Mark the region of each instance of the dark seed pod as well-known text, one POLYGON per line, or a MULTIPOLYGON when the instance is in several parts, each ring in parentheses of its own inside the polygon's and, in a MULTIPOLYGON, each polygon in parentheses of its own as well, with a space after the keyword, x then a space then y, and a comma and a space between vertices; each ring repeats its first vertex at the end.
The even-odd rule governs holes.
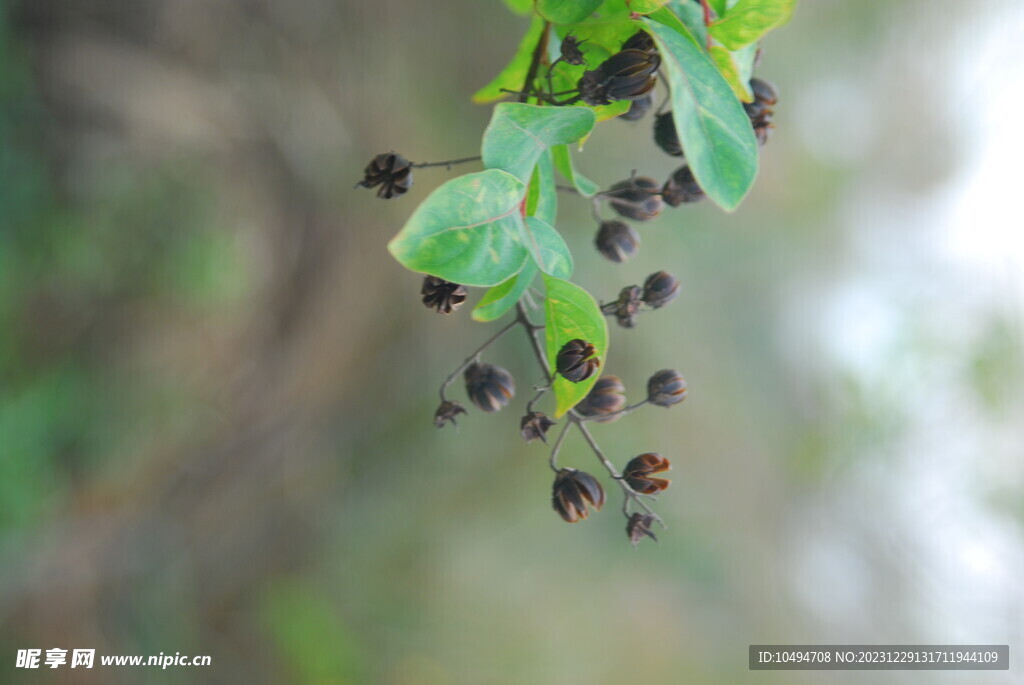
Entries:
POLYGON ((529 443, 538 438, 546 443, 546 432, 557 423, 541 412, 531 412, 522 417, 521 422, 521 435, 526 442, 529 443))
POLYGON ((705 193, 696 180, 689 166, 685 165, 675 170, 672 175, 666 182, 662 189, 662 198, 665 203, 673 207, 677 207, 681 204, 700 201, 705 198, 705 193))
POLYGON ((384 153, 376 156, 367 166, 364 171, 364 179, 357 185, 367 188, 372 188, 380 184, 377 194, 378 198, 387 199, 404 194, 412 185, 411 163, 401 155, 394 153, 384 153))
POLYGON ((613 375, 606 375, 599 378, 587 396, 576 405, 574 411, 581 416, 588 418, 594 418, 599 422, 610 422, 622 417, 617 413, 625 406, 626 400, 624 395, 625 389, 620 379, 613 375))
POLYGON ((621 263, 635 254, 638 249, 640 240, 639 236, 633 228, 624 222, 616 220, 602 221, 595 239, 595 244, 599 252, 610 261, 621 263))
POLYGON ((657 372, 648 379, 648 401, 657 406, 668 407, 681 402, 686 399, 688 387, 684 377, 676 371, 671 369, 665 369, 657 372))
POLYGON ((634 49, 653 54, 657 54, 657 49, 653 39, 647 32, 640 30, 623 43, 621 50, 629 50, 634 49))
POLYGON ((661 186, 658 182, 651 178, 643 176, 637 176, 614 184, 606 193, 610 206, 621 216, 639 221, 646 221, 656 218, 661 212, 663 208, 663 202, 660 196, 661 186))
POLYGON ((593 344, 579 339, 572 339, 561 348, 556 358, 556 370, 567 380, 576 384, 588 378, 600 367, 600 359, 596 356, 593 344))
POLYGON ((584 72, 577 84, 578 96, 587 104, 593 106, 610 104, 612 100, 638 100, 649 94, 656 86, 656 78, 654 74, 660 65, 660 57, 655 53, 648 53, 641 50, 630 49, 615 53, 594 70, 584 72))
POLYGON ((665 112, 656 116, 654 127, 654 139, 658 147, 671 156, 683 156, 683 149, 679 140, 672 113, 670 112, 665 112))
POLYGON ((665 305, 678 296, 681 286, 679 280, 664 270, 649 275, 644 284, 642 299, 649 306, 653 308, 659 308, 665 305))
POLYGON ((424 279, 421 289, 422 301, 427 308, 433 309, 439 313, 449 314, 460 306, 466 300, 467 292, 464 286, 447 281, 434 276, 427 275, 424 279))
POLYGON ((569 468, 563 468, 557 473, 553 488, 552 504, 557 513, 566 521, 572 523, 585 519, 589 516, 588 504, 596 511, 600 510, 605 501, 605 493, 599 482, 592 476, 584 472, 569 468))
POLYGON ((774 85, 767 81, 758 77, 754 77, 749 81, 749 85, 756 101, 770 106, 776 104, 778 100, 778 92, 774 85))
POLYGON ((642 302, 641 298, 643 290, 638 286, 634 285, 624 287, 620 292, 618 299, 602 306, 602 313, 613 314, 621 327, 628 328, 634 328, 636 321, 636 317, 640 310, 642 302))
POLYGON ((773 126, 771 122, 774 112, 773 106, 777 103, 778 94, 774 86, 768 82, 755 77, 749 83, 755 99, 753 103, 744 103, 744 108, 750 120, 759 144, 763 146, 767 141, 770 130, 773 126))
POLYGON ((584 64, 585 62, 580 46, 584 41, 579 41, 571 34, 565 37, 561 44, 561 59, 568 64, 576 66, 584 64))
POLYGON ((451 401, 444 401, 435 412, 434 419, 434 423, 437 428, 443 427, 446 422, 450 422, 452 425, 456 425, 456 416, 459 414, 466 414, 467 412, 464 406, 457 402, 451 401))
POLYGON ((652 477, 652 474, 660 473, 668 470, 672 467, 667 459, 656 453, 646 453, 633 458, 626 466, 623 472, 623 478, 634 491, 646 494, 654 494, 667 488, 671 481, 667 479, 652 477))
POLYGON ((467 392, 471 400, 477 407, 486 412, 492 412, 497 411, 507 405, 514 395, 515 387, 513 378, 509 372, 502 368, 488 363, 474 362, 466 369, 464 376, 467 392))
POLYGON ((644 117, 653 104, 653 97, 649 92, 647 95, 639 99, 632 101, 629 110, 618 117, 628 121, 637 121, 644 117))
POLYGON ((645 536, 657 542, 657 538, 651 528, 655 520, 654 516, 635 511, 630 517, 627 524, 626 531, 630 541, 634 547, 642 541, 645 536))

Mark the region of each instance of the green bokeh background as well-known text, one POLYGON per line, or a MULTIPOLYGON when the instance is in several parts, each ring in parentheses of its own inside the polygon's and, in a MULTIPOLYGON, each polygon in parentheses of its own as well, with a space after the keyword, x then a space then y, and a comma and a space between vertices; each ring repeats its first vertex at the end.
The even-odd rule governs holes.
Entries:
MULTIPOLYGON (((418 162, 473 155, 491 111, 468 101, 512 53, 527 22, 489 1, 213 0, 5 0, 0 10, 0 683, 239 683, 444 685, 489 683, 1013 683, 1016 673, 748 672, 745 653, 750 643, 997 643, 1024 646, 1022 282, 1018 219, 964 194, 986 180, 986 130, 1012 131, 998 146, 1024 155, 1018 120, 1023 13, 1011 2, 804 0, 792 22, 768 38, 759 71, 783 93, 755 189, 735 214, 705 204, 677 209, 642 227, 639 257, 617 267, 590 247, 595 228, 586 203, 562 195, 559 225, 575 254, 576 280, 603 300, 661 268, 682 278, 683 295, 630 331, 613 327, 608 365, 637 400, 651 371, 672 366, 687 375, 691 396, 673 410, 649 409, 594 431, 615 462, 651 450, 671 457, 673 484, 656 506, 669 525, 658 545, 628 546, 613 484, 606 511, 570 526, 551 512, 544 446, 523 444, 516 431, 535 363, 520 335, 504 338, 486 356, 517 376, 521 396, 495 416, 473 411, 455 430, 432 428, 437 385, 496 325, 431 314, 417 300, 419 279, 391 260, 384 247, 422 197, 457 170, 419 169, 409 195, 388 203, 352 186, 373 154, 393 149, 418 162), (18 648, 95 648, 98 654, 210 654, 211 668, 13 669, 18 648)), ((603 123, 576 160, 582 171, 605 187, 637 171, 663 179, 675 165, 652 145, 650 121, 603 123)), ((598 471, 584 444, 572 440, 563 463, 598 471)))

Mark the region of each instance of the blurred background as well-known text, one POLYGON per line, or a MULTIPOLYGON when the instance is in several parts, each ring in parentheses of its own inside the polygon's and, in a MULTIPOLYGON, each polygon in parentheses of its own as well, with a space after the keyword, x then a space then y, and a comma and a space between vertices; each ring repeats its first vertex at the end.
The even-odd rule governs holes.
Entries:
MULTIPOLYGON (((384 248, 418 202, 449 176, 478 168, 420 169, 409 195, 386 203, 354 185, 372 155, 393 149, 418 162, 473 155, 491 111, 468 100, 509 59, 527 23, 495 1, 3 0, 0 13, 0 683, 515 684, 522 683, 1020 683, 1020 666, 1009 672, 748 672, 748 643, 1010 643, 1012 664, 1024 648, 1024 238, 1019 215, 1024 103, 1024 6, 1014 0, 804 1, 790 24, 767 38, 759 72, 782 92, 759 178, 743 207, 729 216, 707 203, 674 210, 641 227, 641 254, 619 267, 596 254, 587 204, 563 195, 559 222, 577 258, 577 280, 603 300, 661 268, 682 278, 683 296, 630 331, 613 327, 608 371, 620 375, 634 401, 655 369, 677 367, 691 384, 687 402, 594 428, 598 439, 619 466, 639 452, 658 451, 672 459, 674 484, 655 506, 669 525, 659 543, 629 547, 613 484, 605 511, 569 526, 552 511, 544 446, 520 441, 517 424, 535 368, 522 335, 505 337, 486 357, 516 374, 521 394, 504 413, 471 412, 455 430, 431 425, 440 380, 496 328, 469 320, 470 303, 450 318, 432 314, 418 300, 420 278, 394 263, 384 248), (208 654, 212 667, 15 670, 18 648, 95 648, 98 654, 208 654)), ((638 172, 664 179, 675 166, 651 141, 650 120, 604 123, 577 160, 582 171, 605 186, 638 172)), ((594 458, 574 436, 563 449, 563 463, 598 472, 594 458)))

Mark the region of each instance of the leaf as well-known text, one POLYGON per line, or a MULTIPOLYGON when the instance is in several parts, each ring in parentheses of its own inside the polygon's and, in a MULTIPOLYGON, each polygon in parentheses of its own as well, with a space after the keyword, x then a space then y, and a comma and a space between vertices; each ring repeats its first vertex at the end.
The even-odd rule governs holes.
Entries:
POLYGON ((534 170, 527 193, 526 212, 527 216, 536 216, 549 224, 554 224, 557 216, 557 196, 554 177, 554 169, 551 154, 551 148, 542 154, 534 170))
MULTIPOLYGON (((669 6, 671 13, 684 24, 697 44, 702 47, 706 46, 708 42, 707 31, 704 21, 704 14, 701 5, 690 0, 673 0, 669 6)), ((649 17, 682 32, 678 27, 663 20, 661 13, 651 14, 649 17)))
POLYGON ((477 91, 472 97, 472 101, 479 104, 485 104, 499 100, 509 96, 502 89, 516 91, 521 90, 528 73, 533 51, 544 29, 544 21, 541 17, 534 15, 527 31, 517 48, 515 55, 502 71, 489 83, 477 91))
POLYGON ((556 146, 551 149, 555 167, 563 177, 573 185, 581 195, 588 198, 592 196, 599 190, 599 186, 589 179, 581 175, 576 171, 572 162, 568 146, 564 145, 556 146))
POLYGON ((532 11, 533 5, 533 0, 503 0, 506 6, 514 13, 525 16, 532 11))
POLYGON ((701 45, 694 36, 700 33, 694 31, 694 24, 685 20, 694 17, 693 12, 696 11, 696 25, 702 32, 703 28, 702 14, 699 7, 686 0, 685 5, 675 4, 675 11, 663 7, 656 12, 650 14, 649 18, 673 29, 681 35, 690 37, 696 44, 701 45))
POLYGON ((669 2, 669 0, 632 0, 629 5, 631 10, 639 14, 649 14, 656 11, 669 2))
POLYGON ((537 0, 536 7, 541 16, 555 24, 569 24, 579 22, 590 16, 601 4, 601 0, 537 0))
POLYGON ((504 170, 526 183, 540 155, 550 146, 573 142, 588 134, 596 122, 595 114, 587 108, 561 107, 548 107, 518 103, 501 103, 496 106, 490 123, 484 133, 482 148, 482 161, 486 168, 504 170))
POLYGON ((732 52, 719 45, 713 45, 710 49, 710 55, 724 77, 738 98, 745 102, 753 102, 753 95, 749 86, 748 79, 744 80, 737 65, 732 52))
POLYGON ((531 216, 526 218, 524 228, 524 241, 535 262, 542 272, 557 278, 567 279, 572 275, 573 263, 569 249, 564 240, 555 228, 540 218, 531 216))
POLYGON ((451 179, 431 193, 417 208, 396 237, 388 244, 388 249, 398 261, 410 270, 431 274, 450 281, 471 286, 492 286, 504 281, 521 270, 529 255, 521 242, 522 220, 520 209, 526 186, 513 176, 501 170, 491 169, 451 179))
POLYGON ((475 321, 486 322, 498 319, 515 305, 530 286, 538 272, 538 268, 533 260, 528 260, 521 272, 500 284, 489 289, 474 309, 471 316, 475 321))
POLYGON ((712 36, 730 50, 737 50, 758 40, 767 32, 787 22, 790 18, 795 7, 796 0, 740 0, 710 25, 709 30, 712 36))
MULTIPOLYGON (((556 356, 566 342, 579 338, 594 345, 595 352, 604 366, 608 350, 608 337, 606 321, 593 297, 583 289, 567 281, 545 275, 546 296, 545 301, 545 333, 548 362, 553 371, 556 367, 556 356)), ((556 373, 553 385, 556 402, 555 418, 562 416, 587 395, 600 375, 600 371, 580 383, 572 383, 556 373)))
POLYGON ((720 17, 724 15, 727 10, 727 0, 709 0, 709 4, 714 11, 716 15, 720 17))
POLYGON ((710 59, 695 43, 692 38, 651 20, 644 19, 658 45, 662 58, 663 72, 670 86, 673 117, 688 163, 701 187, 711 199, 728 211, 734 210, 749 190, 757 174, 758 162, 757 144, 749 118, 727 82, 710 59))

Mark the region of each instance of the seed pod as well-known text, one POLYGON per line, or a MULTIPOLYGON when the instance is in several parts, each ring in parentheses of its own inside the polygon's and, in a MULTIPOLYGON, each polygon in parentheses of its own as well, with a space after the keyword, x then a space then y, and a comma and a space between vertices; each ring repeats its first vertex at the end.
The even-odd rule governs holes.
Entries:
POLYGON ((660 57, 655 53, 648 53, 641 50, 629 49, 616 53, 603 62, 597 69, 584 72, 577 84, 578 96, 587 104, 593 106, 610 104, 612 100, 638 100, 650 93, 656 85, 655 72, 660 64, 660 57))
POLYGON ((605 493, 599 482, 590 474, 570 468, 563 468, 557 473, 553 488, 552 504, 557 513, 566 521, 572 523, 585 519, 589 516, 588 504, 596 511, 601 509, 605 501, 605 493))
POLYGON ((628 50, 633 49, 642 51, 651 54, 657 54, 657 49, 653 39, 647 32, 640 30, 623 43, 621 50, 628 50))
POLYGON ((610 206, 621 216, 639 221, 647 221, 655 218, 662 212, 663 202, 660 196, 661 185, 652 178, 641 176, 636 176, 614 184, 605 194, 608 198, 610 206))
POLYGON ((613 314, 621 327, 628 328, 634 328, 636 321, 636 316, 640 310, 642 290, 639 286, 633 285, 624 287, 620 292, 618 299, 602 306, 602 312, 606 314, 613 314))
POLYGON ((412 185, 411 163, 401 155, 394 153, 383 153, 376 156, 367 166, 364 171, 364 179, 356 185, 368 188, 372 188, 380 184, 377 194, 379 198, 388 199, 404 194, 412 185))
POLYGON ((630 517, 627 524, 626 531, 630 541, 634 547, 640 543, 646 535, 657 542, 657 538, 651 529, 655 519, 652 515, 639 512, 634 512, 630 517))
POLYGON ((667 488, 671 481, 667 479, 652 477, 652 474, 659 473, 669 470, 671 466, 667 459, 656 453, 645 453, 633 458, 626 466, 623 472, 623 479, 634 491, 645 494, 654 494, 667 488))
POLYGON ((658 147, 671 156, 683 156, 683 149, 679 140, 672 113, 670 112, 665 112, 656 116, 654 127, 654 139, 658 147))
POLYGON ((600 359, 596 356, 593 344, 579 339, 572 339, 561 348, 556 358, 556 370, 567 380, 576 384, 588 378, 600 367, 600 359))
POLYGON ((571 34, 565 37, 561 44, 561 59, 568 64, 576 66, 584 64, 585 60, 580 47, 581 44, 587 41, 579 41, 571 34))
POLYGON ((466 414, 467 412, 464 406, 457 402, 445 400, 436 411, 434 417, 434 423, 437 428, 442 428, 447 421, 453 425, 457 425, 455 419, 458 414, 466 414))
POLYGON ((464 376, 467 392, 471 400, 477 407, 486 412, 492 412, 497 411, 507 405, 514 395, 515 387, 513 378, 509 372, 502 368, 488 363, 474 362, 466 369, 464 376))
POLYGON ((696 180, 689 166, 685 165, 675 170, 672 175, 666 182, 662 189, 662 195, 663 201, 673 207, 677 207, 681 204, 694 202, 704 199, 705 193, 696 180))
POLYGON ((755 98, 753 103, 744 103, 744 108, 750 120, 759 144, 763 146, 767 141, 770 130, 773 126, 771 122, 774 112, 773 106, 778 102, 778 93, 774 86, 767 81, 755 77, 750 80, 749 84, 755 98))
POLYGON ((653 104, 653 97, 649 92, 647 95, 639 99, 632 101, 629 110, 618 117, 628 121, 637 121, 644 117, 653 104))
POLYGON ((605 258, 617 263, 621 263, 635 254, 638 249, 640 240, 639 236, 633 228, 624 222, 616 220, 602 221, 595 239, 595 244, 598 250, 605 258))
POLYGON ((775 105, 778 100, 778 92, 774 85, 767 81, 758 77, 754 77, 749 81, 749 85, 756 101, 769 105, 775 105))
POLYGON ((644 284, 642 299, 649 306, 653 308, 659 308, 665 305, 678 296, 681 287, 678 279, 664 271, 659 271, 648 276, 644 284))
POLYGON ((557 424, 542 412, 531 412, 522 417, 520 425, 521 427, 521 435, 526 442, 529 443, 538 438, 546 443, 546 434, 549 428, 557 424))
POLYGON ((688 388, 687 384, 683 376, 673 369, 665 369, 657 372, 648 379, 648 401, 657 406, 668 407, 686 400, 688 388))
POLYGON ((625 389, 620 379, 613 375, 606 375, 599 378, 587 396, 575 406, 574 411, 585 418, 594 418, 599 422, 610 422, 622 417, 617 413, 625 406, 626 400, 624 395, 625 389))
POLYGON ((466 287, 429 275, 424 278, 421 290, 423 304, 429 309, 433 309, 439 313, 449 314, 460 306, 465 300, 467 296, 466 287))

